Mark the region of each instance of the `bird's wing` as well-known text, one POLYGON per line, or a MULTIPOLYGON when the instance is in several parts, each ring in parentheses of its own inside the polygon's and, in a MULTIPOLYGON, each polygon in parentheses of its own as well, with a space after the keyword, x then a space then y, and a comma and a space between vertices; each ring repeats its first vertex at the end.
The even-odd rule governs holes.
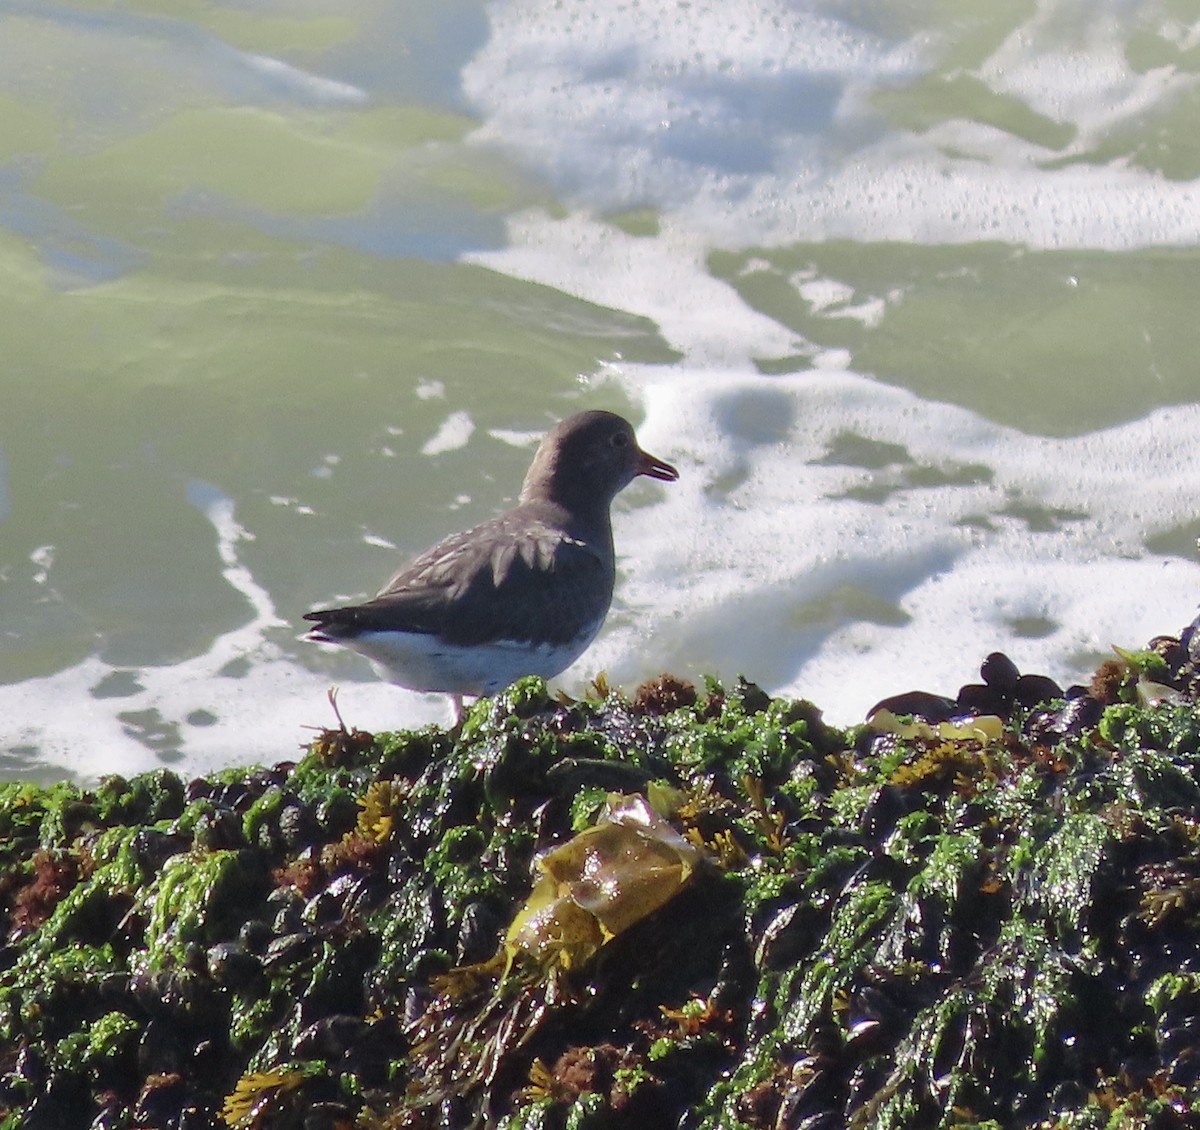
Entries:
POLYGON ((475 529, 449 537, 428 550, 398 572, 372 601, 357 606, 308 614, 330 635, 351 636, 363 631, 391 629, 434 634, 448 642, 466 645, 499 638, 517 641, 543 639, 557 644, 573 640, 604 616, 612 596, 612 567, 595 547, 548 523, 511 520, 506 514, 475 529))

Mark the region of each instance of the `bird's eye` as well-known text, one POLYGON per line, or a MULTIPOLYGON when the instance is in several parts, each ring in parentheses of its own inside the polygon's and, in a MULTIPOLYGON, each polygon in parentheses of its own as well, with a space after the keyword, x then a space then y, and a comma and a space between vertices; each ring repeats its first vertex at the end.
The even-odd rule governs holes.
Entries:
POLYGON ((629 446, 629 436, 623 432, 617 432, 612 434, 610 441, 614 447, 623 448, 629 446))

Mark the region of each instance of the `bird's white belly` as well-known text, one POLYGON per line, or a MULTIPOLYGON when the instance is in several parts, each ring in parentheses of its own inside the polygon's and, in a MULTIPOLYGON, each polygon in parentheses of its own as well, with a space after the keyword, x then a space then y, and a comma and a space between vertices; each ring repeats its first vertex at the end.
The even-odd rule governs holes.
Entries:
POLYGON ((467 646, 446 643, 429 634, 383 631, 361 633, 353 639, 336 641, 356 651, 372 662, 381 678, 411 690, 466 695, 492 694, 521 677, 534 674, 548 679, 561 672, 578 658, 592 641, 599 628, 598 624, 567 644, 553 644, 505 641, 467 646))

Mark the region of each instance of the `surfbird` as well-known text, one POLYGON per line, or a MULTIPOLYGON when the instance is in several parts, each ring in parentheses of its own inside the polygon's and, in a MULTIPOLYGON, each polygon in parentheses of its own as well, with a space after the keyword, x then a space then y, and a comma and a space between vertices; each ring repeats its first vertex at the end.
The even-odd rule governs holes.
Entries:
POLYGON ((445 538, 401 568, 374 598, 361 604, 309 612, 304 619, 315 622, 306 639, 348 647, 369 659, 383 679, 412 690, 450 695, 456 721, 461 720, 463 696, 488 695, 529 674, 550 678, 564 670, 584 652, 602 626, 612 599, 615 569, 610 507, 615 495, 640 474, 668 482, 679 478, 675 467, 639 449, 631 424, 612 412, 593 410, 574 415, 556 425, 542 441, 526 474, 517 505, 487 522, 445 538))

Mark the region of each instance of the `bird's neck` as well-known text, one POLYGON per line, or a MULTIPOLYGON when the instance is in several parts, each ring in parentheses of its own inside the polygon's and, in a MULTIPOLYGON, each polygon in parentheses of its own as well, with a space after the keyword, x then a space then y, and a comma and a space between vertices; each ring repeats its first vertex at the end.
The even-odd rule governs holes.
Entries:
POLYGON ((598 547, 606 545, 611 548, 613 542, 610 511, 611 500, 598 497, 594 494, 575 496, 556 488, 557 483, 535 480, 528 476, 519 497, 519 504, 566 531, 570 535, 598 547))
POLYGON ((554 463, 536 457, 525 477, 519 497, 521 503, 546 501, 577 513, 605 510, 611 500, 597 497, 594 491, 588 489, 588 484, 575 477, 560 473, 554 463))

